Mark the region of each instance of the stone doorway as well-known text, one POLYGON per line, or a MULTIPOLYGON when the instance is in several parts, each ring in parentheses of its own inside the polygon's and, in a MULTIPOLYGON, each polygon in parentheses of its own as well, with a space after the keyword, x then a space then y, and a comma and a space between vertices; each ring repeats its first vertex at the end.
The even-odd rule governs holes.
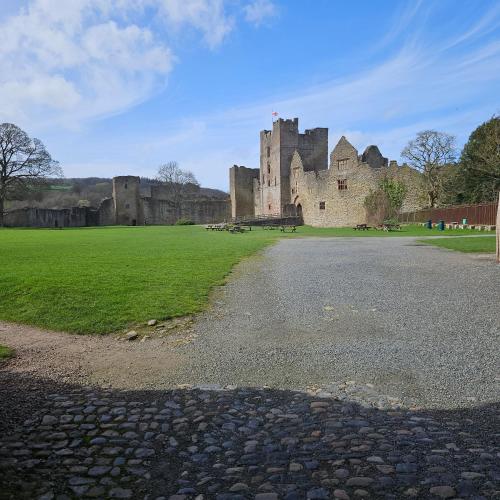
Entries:
POLYGON ((302 219, 303 217, 302 205, 299 203, 296 207, 296 215, 302 219))

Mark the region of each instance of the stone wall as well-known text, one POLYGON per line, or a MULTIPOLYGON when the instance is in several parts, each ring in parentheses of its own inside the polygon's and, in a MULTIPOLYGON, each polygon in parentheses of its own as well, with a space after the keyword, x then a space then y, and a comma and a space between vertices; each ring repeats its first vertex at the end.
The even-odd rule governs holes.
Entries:
POLYGON ((197 224, 217 223, 229 220, 231 216, 231 206, 229 200, 186 200, 181 203, 181 217, 191 220, 197 224))
POLYGON ((234 165, 230 170, 230 196, 233 201, 231 205, 231 217, 237 217, 250 216, 255 214, 254 201, 254 183, 259 176, 259 169, 255 169, 234 165))
POLYGON ((104 226, 115 225, 116 221, 114 207, 114 202, 113 198, 105 198, 101 203, 97 211, 98 215, 98 220, 96 225, 104 226))
POLYGON ((231 217, 230 206, 228 200, 183 200, 177 208, 174 203, 168 200, 162 200, 154 198, 143 198, 144 216, 146 225, 166 225, 175 224, 178 219, 187 219, 192 221, 196 224, 219 223, 227 220, 231 217))
POLYGON ((4 220, 5 227, 30 227, 51 228, 74 227, 83 227, 97 225, 98 221, 98 213, 95 209, 74 207, 69 209, 53 209, 31 208, 25 208, 11 211, 6 214, 4 220))
POLYGON ((301 155, 305 171, 316 170, 323 170, 328 168, 328 128, 316 128, 311 130, 305 130, 305 134, 298 134, 298 146, 297 150, 301 155))

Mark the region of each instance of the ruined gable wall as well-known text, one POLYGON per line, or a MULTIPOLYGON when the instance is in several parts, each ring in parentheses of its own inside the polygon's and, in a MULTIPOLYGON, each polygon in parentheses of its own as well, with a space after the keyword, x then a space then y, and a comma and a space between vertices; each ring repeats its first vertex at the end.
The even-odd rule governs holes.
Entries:
POLYGON ((235 165, 230 170, 230 188, 231 210, 231 217, 235 217, 250 216, 255 214, 254 201, 254 182, 259 176, 259 169, 254 169, 235 165))
POLYGON ((115 224, 114 202, 113 198, 106 198, 102 200, 97 211, 98 216, 97 219, 97 225, 106 226, 115 224))
POLYGON ((373 168, 380 168, 388 166, 388 158, 385 157, 384 158, 379 149, 376 145, 370 145, 364 151, 360 158, 360 162, 369 164, 373 168))
POLYGON ((334 227, 353 226, 366 222, 366 212, 364 206, 364 200, 371 190, 376 190, 382 177, 387 175, 393 177, 407 185, 408 191, 401 211, 411 211, 420 209, 424 206, 425 200, 422 196, 420 173, 406 166, 398 167, 396 163, 389 167, 374 169, 365 163, 358 163, 349 148, 341 148, 336 155, 332 155, 332 164, 328 170, 317 172, 305 172, 302 167, 299 155, 293 158, 292 165, 291 194, 294 205, 301 203, 304 223, 317 227, 334 227), (336 159, 350 159, 347 167, 338 169, 336 159), (345 180, 347 184, 347 189, 339 189, 338 180, 345 180), (325 209, 320 208, 320 202, 324 202, 325 209))
POLYGON ((366 164, 356 164, 351 168, 346 168, 339 172, 334 168, 325 171, 315 172, 304 172, 299 175, 296 204, 300 202, 302 206, 303 216, 305 224, 317 227, 335 227, 352 226, 365 222, 366 218, 364 203, 365 198, 371 189, 375 189, 378 183, 377 174, 366 164), (339 189, 338 180, 346 181, 348 189, 339 189), (320 208, 320 202, 324 202, 324 209, 320 208))

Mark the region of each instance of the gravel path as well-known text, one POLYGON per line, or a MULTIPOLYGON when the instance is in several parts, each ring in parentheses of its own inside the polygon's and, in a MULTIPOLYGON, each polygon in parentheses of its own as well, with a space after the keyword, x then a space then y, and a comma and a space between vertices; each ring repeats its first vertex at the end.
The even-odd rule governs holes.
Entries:
POLYGON ((374 404, 385 404, 388 396, 407 405, 444 408, 471 406, 481 402, 498 401, 500 392, 499 334, 500 330, 500 269, 491 260, 417 244, 414 238, 309 238, 282 241, 259 257, 245 262, 236 269, 235 278, 226 286, 210 312, 195 324, 196 341, 180 350, 186 358, 180 367, 182 382, 235 384, 292 388, 319 387, 338 396, 368 398, 374 404))

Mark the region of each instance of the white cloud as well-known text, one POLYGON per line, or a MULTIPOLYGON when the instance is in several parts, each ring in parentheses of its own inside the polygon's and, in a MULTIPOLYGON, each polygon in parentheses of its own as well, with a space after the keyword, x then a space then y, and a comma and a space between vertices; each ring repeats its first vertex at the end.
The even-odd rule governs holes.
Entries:
POLYGON ((255 0, 250 3, 244 7, 245 17, 247 21, 257 26, 261 25, 264 21, 277 15, 277 8, 275 4, 270 0, 255 0))
POLYGON ((49 125, 78 127, 83 121, 121 112, 146 99, 164 87, 176 59, 166 40, 178 31, 188 28, 199 33, 207 45, 212 48, 221 43, 234 26, 234 19, 225 13, 224 0, 30 0, 25 7, 20 7, 17 13, 0 21, 0 121, 12 121, 31 128, 38 128, 49 125))
POLYGON ((158 86, 163 85, 174 61, 171 51, 146 28, 131 23, 124 25, 108 17, 112 9, 121 6, 127 7, 125 0, 73 0, 69 3, 55 0, 35 0, 17 14, 6 19, 0 26, 0 120, 11 120, 21 124, 40 125, 53 123, 67 125, 77 124, 82 120, 120 111, 145 98, 158 86))
POLYGON ((205 42, 212 48, 220 44, 233 28, 235 23, 234 19, 225 13, 224 4, 224 0, 158 0, 159 11, 171 28, 179 29, 186 25, 194 27, 203 33, 205 42))

